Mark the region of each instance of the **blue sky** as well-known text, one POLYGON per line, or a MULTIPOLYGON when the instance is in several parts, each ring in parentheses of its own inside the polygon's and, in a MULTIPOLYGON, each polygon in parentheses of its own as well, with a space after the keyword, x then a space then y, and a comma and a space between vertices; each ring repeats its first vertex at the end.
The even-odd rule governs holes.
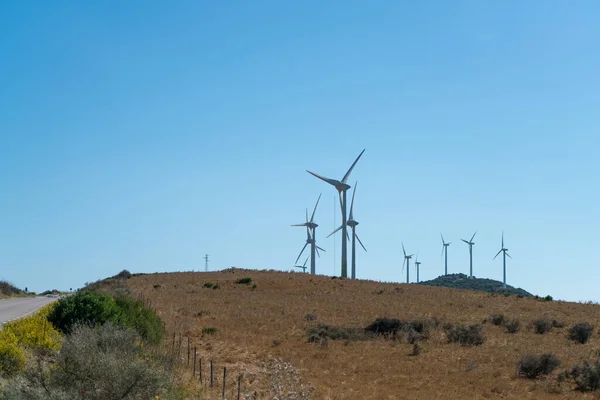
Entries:
POLYGON ((334 227, 335 189, 305 172, 306 168, 339 180, 361 150, 367 149, 349 179, 359 181, 355 207, 359 235, 369 252, 358 251, 358 277, 387 281, 402 281, 401 240, 409 252, 419 252, 423 280, 442 274, 440 231, 452 243, 449 252, 449 272, 468 272, 468 248, 459 238, 469 238, 475 230, 474 267, 476 277, 502 278, 501 259, 491 260, 499 248, 502 229, 509 249, 508 283, 538 294, 569 300, 599 300, 600 265, 597 260, 600 193, 598 186, 600 133, 600 51, 600 5, 595 1, 488 2, 474 1, 379 2, 176 1, 1 2, 0 12, 0 277, 32 290, 78 287, 126 268, 133 272, 204 270, 203 254, 210 254, 211 270, 231 267, 289 270, 304 242, 304 231, 288 226, 303 221, 305 208, 312 208, 320 192, 324 195, 316 216, 318 244, 328 250, 317 263, 317 273, 339 274, 339 251, 326 236, 334 227))

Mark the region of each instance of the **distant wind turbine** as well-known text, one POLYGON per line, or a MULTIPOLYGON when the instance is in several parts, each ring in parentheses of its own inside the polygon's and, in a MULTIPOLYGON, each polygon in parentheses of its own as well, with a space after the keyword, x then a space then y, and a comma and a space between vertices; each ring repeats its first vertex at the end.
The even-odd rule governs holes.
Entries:
MULTIPOLYGON (((359 223, 354 219, 353 212, 353 207, 355 194, 357 186, 357 181, 356 183, 353 192, 349 217, 347 225, 351 227, 352 231, 352 239, 351 262, 351 275, 352 279, 356 279, 356 239, 365 251, 367 251, 365 247, 360 239, 356 233, 355 228, 359 223)), ((342 228, 341 225, 326 237, 329 237, 334 234, 342 228)))
POLYGON ((409 269, 410 271, 409 264, 410 260, 414 254, 408 255, 407 255, 404 247, 402 242, 402 247, 404 255, 404 259, 405 259, 403 263, 403 269, 405 264, 406 264, 407 274, 407 279, 406 283, 409 283, 409 269))
POLYGON ((302 266, 298 265, 294 265, 293 267, 295 268, 299 268, 303 270, 303 273, 306 273, 306 267, 307 269, 306 265, 308 261, 309 257, 307 257, 303 265, 302 266))
POLYGON ((311 246, 311 274, 316 274, 316 264, 315 253, 320 257, 318 250, 325 251, 325 250, 316 245, 316 229, 318 226, 314 221, 316 210, 320 200, 321 194, 320 194, 315 206, 310 221, 308 218, 308 213, 306 209, 306 222, 302 224, 294 224, 290 226, 301 226, 306 227, 307 231, 307 239, 305 244, 297 258, 294 264, 297 263, 306 247, 310 244, 311 246))
POLYGON ((453 242, 445 242, 442 234, 440 233, 442 241, 443 246, 442 249, 442 256, 445 256, 445 275, 448 275, 448 253, 447 255, 449 245, 453 242))
POLYGON ((474 238, 477 232, 477 230, 473 235, 471 239, 468 241, 464 239, 460 239, 464 242, 469 245, 470 263, 470 278, 473 278, 473 264, 472 247, 475 243, 473 241, 474 238))
POLYGON ((503 253, 503 288, 506 289, 506 256, 510 257, 508 258, 512 258, 508 253, 508 249, 504 247, 503 232, 502 233, 502 243, 501 248, 494 258, 494 261, 500 253, 503 253))
POLYGON ((340 202, 342 214, 342 219, 341 223, 342 229, 342 242, 341 265, 341 278, 347 278, 347 244, 345 239, 347 235, 346 199, 346 191, 352 187, 346 183, 353 169, 365 150, 363 150, 356 159, 343 177, 341 181, 333 179, 331 179, 307 170, 307 172, 335 187, 338 191, 340 198, 340 202))
POLYGON ((421 262, 418 261, 418 252, 415 259, 416 272, 417 276, 417 283, 421 282, 420 281, 419 275, 421 262))

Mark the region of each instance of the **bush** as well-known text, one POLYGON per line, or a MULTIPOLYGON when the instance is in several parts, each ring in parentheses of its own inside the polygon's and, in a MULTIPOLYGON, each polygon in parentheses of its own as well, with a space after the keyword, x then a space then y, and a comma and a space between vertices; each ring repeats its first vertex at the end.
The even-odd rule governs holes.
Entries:
POLYGON ((545 375, 549 374, 561 364, 560 360, 554 354, 544 354, 540 355, 527 355, 522 357, 517 364, 518 372, 520 376, 530 379, 535 379, 541 375, 545 375))
POLYGON ((18 339, 14 333, 9 330, 3 329, 0 332, 0 371, 6 375, 12 375, 22 370, 25 364, 25 356, 22 349, 18 347, 18 339))
POLYGON ((141 337, 146 342, 152 344, 157 344, 161 342, 165 333, 165 329, 164 324, 155 312, 145 305, 141 300, 125 295, 119 295, 115 300, 120 313, 119 318, 115 322, 134 329, 141 337))
POLYGON ((400 320, 393 318, 378 318, 371 324, 365 328, 365 331, 369 333, 386 336, 395 335, 403 328, 404 324, 400 320))
POLYGON ((80 394, 85 392, 85 399, 145 399, 154 398, 167 384, 166 374, 149 354, 144 354, 137 335, 134 331, 116 326, 110 323, 94 328, 82 325, 74 326, 71 335, 67 337, 56 361, 57 368, 52 368, 50 383, 53 388, 72 393, 73 398, 80 398, 80 394))
POLYGON ((510 320, 506 320, 503 324, 507 331, 507 332, 512 334, 517 333, 520 329, 520 321, 516 319, 512 319, 510 320))
POLYGON ((113 278, 118 279, 129 279, 133 276, 132 275, 128 270, 124 269, 116 275, 114 276, 113 277, 113 278))
POLYGON ((570 374, 574 379, 575 383, 578 390, 584 392, 595 391, 600 388, 600 361, 596 361, 595 363, 591 363, 586 360, 582 363, 577 365, 570 370, 570 374))
POLYGON ((214 284, 210 282, 205 282, 203 285, 203 287, 208 288, 213 288, 214 284))
POLYGON ((482 326, 479 324, 475 324, 467 326, 460 324, 455 327, 451 324, 444 325, 444 330, 447 338, 449 342, 459 343, 464 346, 476 346, 480 345, 484 343, 485 338, 482 331, 482 326))
POLYGON ((570 328, 569 335, 569 339, 573 340, 573 341, 581 344, 585 344, 591 337, 593 332, 593 328, 592 325, 586 322, 578 323, 574 325, 570 328))
POLYGON ((544 301, 553 301, 553 297, 549 295, 548 295, 544 297, 544 301))
POLYGON ((142 301, 134 299, 130 296, 123 293, 114 298, 104 293, 98 293, 85 290, 78 292, 74 295, 61 299, 49 314, 48 319, 57 329, 66 334, 70 334, 74 326, 85 325, 93 327, 102 325, 108 322, 118 325, 132 328, 147 342, 153 344, 159 343, 164 335, 164 325, 154 311, 144 305, 142 301))
POLYGON ((533 324, 535 333, 540 334, 544 334, 550 331, 553 327, 552 323, 549 319, 543 318, 544 319, 539 319, 534 321, 533 324))
POLYGON ((503 314, 493 314, 490 318, 490 322, 494 325, 499 326, 503 324, 505 320, 505 318, 503 314))
POLYGON ((552 327, 557 328, 563 328, 565 325, 565 323, 561 321, 559 321, 555 319, 553 319, 552 322, 552 327))
POLYGON ((7 323, 3 326, 3 331, 12 333, 17 339, 17 344, 26 348, 47 350, 49 351, 60 349, 60 334, 54 328, 51 323, 47 321, 47 316, 55 305, 49 305, 30 316, 7 323))
POLYGON ((247 285, 251 283, 253 278, 247 277, 239 279, 235 282, 238 284, 245 284, 247 285))
POLYGON ((209 335, 216 334, 217 330, 217 328, 213 327, 204 327, 206 328, 202 328, 202 333, 205 334, 209 335))
POLYGON ((320 324, 315 327, 308 328, 309 342, 320 342, 325 339, 338 340, 358 340, 366 338, 363 330, 355 328, 346 328, 320 324))
POLYGON ((114 299, 109 295, 102 293, 96 293, 86 290, 81 290, 74 295, 66 297, 58 301, 53 309, 48 316, 48 320, 60 331, 66 334, 70 334, 74 326, 83 324, 92 326, 101 325, 109 321, 115 321, 120 315, 119 309, 114 299))

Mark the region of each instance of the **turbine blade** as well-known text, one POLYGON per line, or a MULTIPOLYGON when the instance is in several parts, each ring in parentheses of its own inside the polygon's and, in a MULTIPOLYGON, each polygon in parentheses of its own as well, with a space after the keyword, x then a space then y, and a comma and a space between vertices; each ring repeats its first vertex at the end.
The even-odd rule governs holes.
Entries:
POLYGON ((302 254, 306 248, 308 244, 308 241, 303 247, 296 260, 294 264, 298 264, 297 263, 302 254))
POLYGON ((315 249, 322 250, 320 251, 326 252, 326 250, 318 246, 314 246, 317 248, 315 249))
POLYGON ((446 246, 443 245, 442 247, 441 254, 441 259, 443 257, 445 248, 446 246))
POLYGON ((344 176, 341 182, 344 183, 346 183, 349 177, 351 172, 362 155, 365 151, 365 149, 363 149, 363 150, 356 159, 347 172, 344 176))
POLYGON ((309 257, 307 257, 302 267, 303 268, 305 268, 307 263, 309 259, 309 257))
POLYGON ((470 241, 471 242, 472 242, 477 232, 476 230, 472 237, 470 241))
POLYGON ((462 241, 468 244, 470 243, 466 240, 462 239, 461 239, 462 241))
POLYGON ((504 248, 504 247, 503 232, 502 230, 502 248, 504 248))
POLYGON ((319 254, 318 246, 315 246, 315 251, 318 257, 320 258, 320 252, 319 254))
POLYGON ((314 222, 314 218, 318 204, 319 204, 319 201, 321 197, 321 194, 320 194, 317 201, 312 214, 310 221, 312 223, 314 222))
POLYGON ((338 194, 339 195, 340 205, 340 212, 343 212, 344 207, 343 202, 342 195, 340 191, 338 194))
POLYGON ((443 234, 441 233, 440 232, 442 243, 445 244, 444 237, 443 239, 443 234))
POLYGON ((366 247, 365 247, 360 239, 356 233, 355 236, 359 243, 365 251, 366 253, 367 251, 366 247))
POLYGON ((494 261, 496 259, 498 255, 502 252, 502 248, 495 256, 493 259, 494 261))
POLYGON ((349 241, 350 240, 350 236, 349 235, 348 230, 346 230, 346 239, 349 241))
POLYGON ((512 259, 512 258, 506 251, 506 254, 508 257, 512 259))
POLYGON ((342 229, 342 226, 339 226, 339 227, 329 234, 327 237, 328 238, 334 234, 338 231, 342 229))
POLYGON ((401 242, 404 255, 406 258, 406 254, 405 249, 402 242, 401 242))
POLYGON ((309 221, 308 218, 308 213, 307 209, 305 209, 306 217, 306 221, 307 225, 309 221))
POLYGON ((353 208, 354 200, 357 184, 357 182, 356 182, 354 187, 352 196, 350 212, 349 217, 350 220, 354 219, 353 218, 353 208))
POLYGON ((316 177, 334 186, 339 182, 337 181, 323 176, 307 170, 307 172, 316 177))
POLYGON ((300 224, 293 224, 289 226, 296 227, 302 227, 307 226, 307 223, 304 223, 300 224))

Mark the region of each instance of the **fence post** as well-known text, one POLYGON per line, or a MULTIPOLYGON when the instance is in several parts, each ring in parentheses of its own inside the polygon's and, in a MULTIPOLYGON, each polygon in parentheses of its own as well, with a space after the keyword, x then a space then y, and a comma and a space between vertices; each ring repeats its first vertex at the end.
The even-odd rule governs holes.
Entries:
POLYGON ((210 387, 213 388, 213 360, 211 360, 210 363, 210 387))
POLYGON ((222 399, 224 400, 225 398, 226 379, 226 367, 224 367, 223 378, 222 395, 222 399))
POLYGON ((194 347, 194 351, 193 364, 193 377, 195 377, 196 371, 196 364, 197 354, 196 347, 194 347))
POLYGON ((189 367, 190 357, 190 338, 188 335, 187 348, 187 364, 189 367))
POLYGON ((203 380, 202 365, 202 358, 200 358, 199 361, 199 374, 201 386, 203 384, 203 380))
POLYGON ((241 373, 238 377, 237 388, 237 400, 240 400, 240 396, 241 382, 241 373))

